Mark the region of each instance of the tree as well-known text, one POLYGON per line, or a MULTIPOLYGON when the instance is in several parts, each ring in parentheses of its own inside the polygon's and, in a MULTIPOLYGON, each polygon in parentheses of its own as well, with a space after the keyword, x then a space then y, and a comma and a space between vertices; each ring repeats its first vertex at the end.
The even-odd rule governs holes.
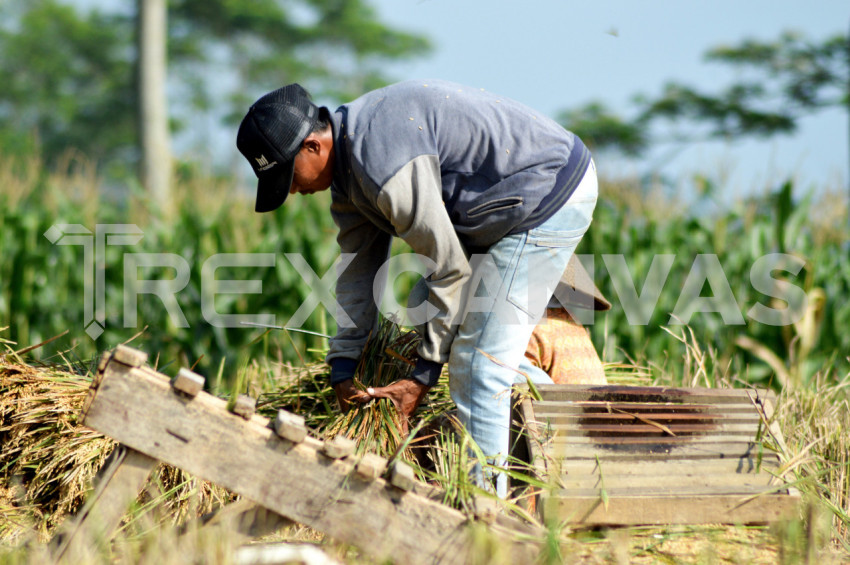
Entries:
POLYGON ((52 0, 0 3, 0 136, 0 151, 6 154, 29 152, 35 138, 43 153, 52 162, 71 149, 80 149, 92 157, 105 160, 120 159, 131 160, 135 157, 134 120, 135 95, 132 78, 132 59, 128 55, 127 38, 132 37, 132 29, 125 18, 94 10, 82 16, 71 7, 52 0))
POLYGON ((677 143, 708 139, 739 139, 746 136, 765 137, 793 132, 802 117, 829 107, 845 107, 850 118, 850 36, 836 35, 817 44, 794 32, 784 32, 774 41, 745 40, 736 45, 715 47, 707 52, 706 60, 734 67, 742 73, 742 79, 717 93, 706 93, 689 86, 673 82, 666 85, 658 97, 639 96, 635 98, 637 113, 634 119, 628 120, 610 113, 599 103, 589 104, 582 109, 561 113, 561 120, 568 129, 573 129, 600 149, 615 149, 630 155, 642 154, 650 146, 650 142, 673 141, 677 143), (655 139, 650 139, 648 131, 656 131, 655 139))
POLYGON ((230 122, 240 119, 247 108, 261 93, 291 82, 302 82, 313 92, 338 100, 347 99, 386 84, 389 80, 379 67, 383 62, 426 53, 430 47, 423 37, 391 29, 380 22, 374 9, 364 0, 254 0, 250 2, 235 2, 228 0, 171 0, 170 9, 174 57, 183 63, 180 72, 195 77, 193 95, 199 107, 207 107, 215 91, 221 91, 222 84, 203 80, 204 73, 226 70, 235 74, 236 89, 229 92, 230 122))
POLYGON ((630 122, 615 114, 603 102, 595 101, 575 109, 562 111, 557 118, 568 129, 577 135, 590 147, 618 151, 630 157, 636 157, 646 151, 650 142, 646 124, 641 118, 630 122))
MULTIPOLYGON (((288 82, 301 82, 324 96, 337 99, 385 84, 389 80, 380 70, 381 63, 426 53, 430 44, 422 37, 391 29, 379 21, 373 8, 364 0, 172 0, 168 2, 168 53, 172 114, 182 117, 171 121, 172 130, 187 126, 202 111, 234 120, 244 114, 247 104, 264 92, 288 82)), ((136 51, 133 44, 135 17, 129 0, 125 12, 105 13, 97 9, 74 8, 70 0, 7 0, 0 2, 0 151, 7 152, 23 138, 35 135, 49 164, 72 147, 99 161, 134 165, 139 161, 136 81, 134 77, 136 51)))
POLYGON ((138 92, 139 96, 138 113, 138 123, 140 158, 140 178, 142 186, 164 212, 170 210, 171 153, 166 92, 167 65, 166 60, 167 31, 166 0, 136 0, 137 12, 138 92))

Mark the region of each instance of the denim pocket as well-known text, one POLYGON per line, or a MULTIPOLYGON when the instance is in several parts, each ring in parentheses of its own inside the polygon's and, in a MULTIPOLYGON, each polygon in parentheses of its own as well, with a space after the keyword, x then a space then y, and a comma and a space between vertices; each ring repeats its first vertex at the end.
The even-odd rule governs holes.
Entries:
POLYGON ((573 232, 562 232, 558 236, 534 237, 529 233, 520 251, 511 279, 506 298, 514 306, 529 316, 529 322, 536 320, 542 313, 561 278, 571 255, 577 246, 586 230, 576 230, 573 232))
POLYGON ((587 228, 573 230, 560 232, 539 232, 532 230, 529 232, 528 243, 540 247, 547 247, 551 248, 562 247, 568 247, 575 244, 576 240, 580 240, 586 232, 587 228))
POLYGON ((531 317, 532 321, 541 315, 565 270, 570 257, 590 225, 596 202, 595 194, 574 201, 571 199, 547 221, 526 233, 508 289, 507 300, 514 306, 531 317))

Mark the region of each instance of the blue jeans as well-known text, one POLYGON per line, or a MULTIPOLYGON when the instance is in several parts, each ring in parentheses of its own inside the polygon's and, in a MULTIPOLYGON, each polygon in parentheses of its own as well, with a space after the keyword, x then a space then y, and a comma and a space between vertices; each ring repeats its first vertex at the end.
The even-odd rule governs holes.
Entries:
MULTIPOLYGON (((535 382, 552 382, 544 372, 525 361, 525 353, 530 337, 566 268, 568 261, 590 224, 597 197, 597 181, 595 167, 592 162, 583 179, 566 204, 542 225, 527 232, 506 236, 491 247, 483 262, 492 276, 494 264, 499 277, 473 275, 470 289, 467 295, 467 303, 475 303, 462 319, 452 346, 449 362, 450 392, 458 410, 458 417, 484 454, 497 465, 503 465, 509 450, 509 435, 511 408, 511 385, 526 380, 517 370, 525 371, 535 382), (487 300, 480 298, 485 285, 487 300), (491 308, 481 307, 489 300, 491 308)), ((489 481, 478 468, 476 475, 480 485, 492 490, 490 480, 495 479, 497 494, 504 498, 507 494, 507 478, 503 473, 488 474, 489 481)))

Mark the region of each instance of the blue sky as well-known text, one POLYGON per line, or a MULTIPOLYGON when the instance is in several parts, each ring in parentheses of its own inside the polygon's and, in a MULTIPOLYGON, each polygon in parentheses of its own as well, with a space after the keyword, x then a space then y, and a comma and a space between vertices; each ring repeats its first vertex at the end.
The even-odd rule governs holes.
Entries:
MULTIPOLYGON (((372 0, 384 22, 429 36, 435 47, 433 54, 420 60, 392 66, 393 78, 443 78, 484 88, 518 100, 554 117, 559 110, 597 99, 627 115, 631 98, 635 93, 657 94, 666 81, 674 80, 709 90, 727 85, 735 79, 734 70, 702 61, 706 49, 721 44, 734 44, 747 36, 765 40, 776 38, 783 30, 794 29, 817 41, 837 33, 846 33, 850 24, 850 4, 845 0, 818 0, 808 3, 783 0, 715 0, 711 2, 660 0, 607 0, 581 3, 563 0, 530 0, 506 3, 478 0, 372 0)), ((602 171, 617 176, 644 170, 649 161, 660 165, 663 173, 686 181, 693 172, 703 172, 716 179, 726 178, 726 189, 731 195, 771 187, 793 174, 798 187, 827 186, 837 189, 847 186, 848 116, 838 109, 805 120, 796 135, 763 141, 696 143, 672 158, 664 158, 670 148, 654 152, 645 162, 631 163, 611 159, 598 163, 602 171)))

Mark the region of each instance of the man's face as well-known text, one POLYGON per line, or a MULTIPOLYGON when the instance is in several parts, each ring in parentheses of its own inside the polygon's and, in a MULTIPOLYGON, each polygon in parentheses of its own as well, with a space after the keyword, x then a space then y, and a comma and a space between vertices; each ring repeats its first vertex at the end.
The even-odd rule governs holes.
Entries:
POLYGON ((306 139, 294 161, 294 171, 292 183, 290 189, 290 194, 310 194, 328 189, 332 183, 333 171, 331 164, 329 147, 311 136, 306 139))

